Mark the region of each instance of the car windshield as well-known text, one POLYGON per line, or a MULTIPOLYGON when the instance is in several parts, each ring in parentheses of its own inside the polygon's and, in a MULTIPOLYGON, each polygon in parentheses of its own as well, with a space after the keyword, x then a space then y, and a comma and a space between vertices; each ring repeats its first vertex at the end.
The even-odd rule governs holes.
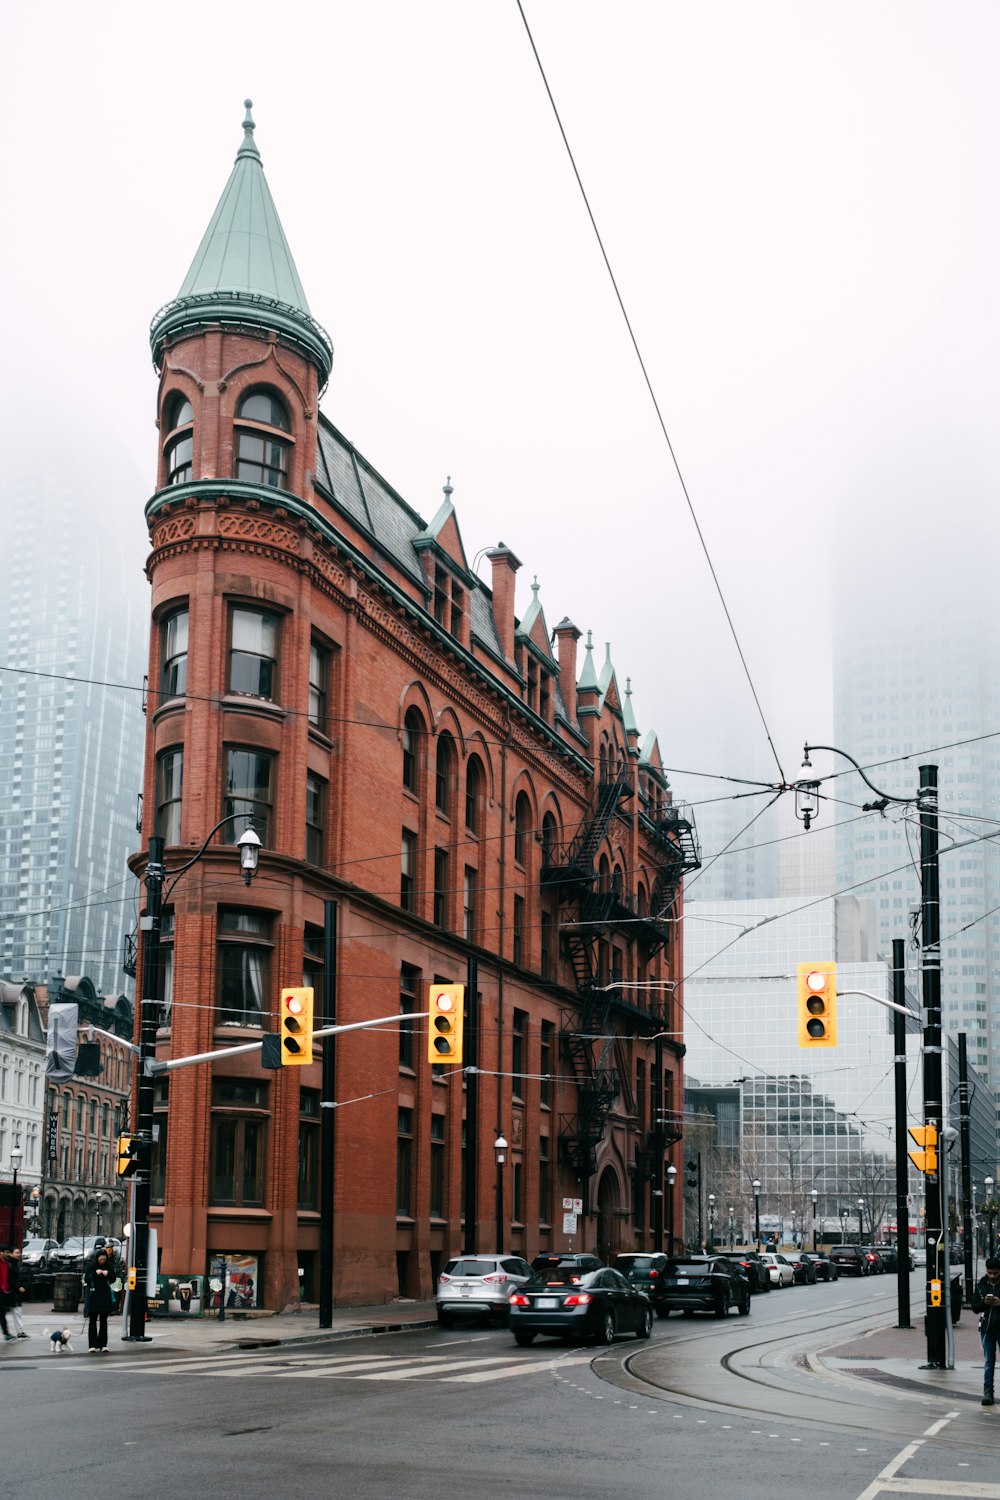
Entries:
POLYGON ((47 1242, 43 1239, 36 1239, 25 1240, 23 1250, 29 1252, 40 1251, 44 1249, 47 1242))
POLYGON ((450 1261, 446 1267, 446 1274, 453 1276, 486 1276, 496 1271, 497 1265, 493 1260, 467 1258, 450 1261))
MULTIPOLYGON (((67 1251, 83 1250, 85 1242, 83 1237, 72 1237, 64 1242, 61 1248, 67 1251)), ((89 1241, 90 1246, 93 1247, 95 1242, 92 1237, 89 1241)))

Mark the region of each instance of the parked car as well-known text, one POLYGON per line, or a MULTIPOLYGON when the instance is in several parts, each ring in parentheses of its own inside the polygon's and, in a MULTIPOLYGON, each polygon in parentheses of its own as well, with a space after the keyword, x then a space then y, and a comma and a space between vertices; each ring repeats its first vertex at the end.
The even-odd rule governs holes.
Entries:
POLYGON ((689 1317, 696 1311, 707 1311, 723 1318, 734 1305, 743 1317, 750 1312, 751 1291, 749 1281, 740 1268, 723 1256, 693 1256, 671 1259, 666 1270, 664 1304, 668 1312, 677 1309, 689 1317))
POLYGON ((794 1285, 794 1271, 789 1261, 779 1252, 763 1252, 761 1258, 767 1267, 772 1285, 779 1288, 794 1285))
POLYGON ((870 1274, 871 1267, 863 1248, 857 1245, 833 1245, 829 1253, 831 1262, 836 1266, 839 1274, 865 1276, 870 1274))
POLYGON ((911 1269, 920 1266, 926 1266, 926 1251, 925 1247, 921 1246, 913 1249, 910 1254, 911 1269))
POLYGON ((579 1273, 573 1265, 560 1265, 537 1273, 509 1297, 509 1324, 517 1345, 528 1346, 538 1334, 555 1335, 581 1342, 591 1340, 601 1344, 610 1344, 618 1333, 633 1333, 638 1339, 649 1339, 652 1330, 653 1312, 649 1298, 614 1268, 602 1268, 579 1273))
POLYGON ((839 1275, 838 1267, 825 1252, 805 1252, 806 1256, 813 1264, 816 1274, 817 1281, 831 1282, 837 1280, 839 1275))
POLYGON ((792 1266, 794 1283, 814 1285, 817 1280, 815 1268, 805 1252, 793 1251, 786 1258, 792 1266))
POLYGON ((769 1271, 760 1254, 753 1250, 720 1252, 721 1256, 741 1268, 749 1281, 752 1293, 771 1291, 771 1283, 769 1271))
POLYGON ((532 1272, 553 1270, 560 1266, 573 1266, 581 1275, 587 1272, 604 1269, 604 1263, 596 1256, 590 1253, 578 1252, 547 1252, 536 1256, 531 1263, 532 1272))
POLYGON ((887 1269, 886 1264, 880 1255, 877 1248, 870 1245, 866 1245, 861 1247, 868 1261, 871 1273, 878 1275, 886 1274, 887 1269))
POLYGON ((533 1273, 529 1264, 519 1257, 511 1255, 484 1254, 453 1257, 439 1276, 436 1291, 437 1321, 442 1326, 450 1326, 455 1316, 475 1316, 501 1323, 506 1321, 510 1292, 531 1279, 533 1273))
POLYGON ((662 1318, 668 1316, 668 1310, 664 1305, 664 1277, 669 1258, 661 1253, 651 1254, 623 1253, 615 1257, 613 1269, 617 1270, 635 1287, 648 1297, 657 1315, 662 1318))
POLYGON ((895 1273, 898 1269, 898 1254, 895 1246, 878 1244, 872 1247, 882 1261, 884 1271, 895 1273))
POLYGON ((22 1251, 22 1265, 34 1274, 44 1274, 49 1268, 50 1257, 53 1251, 58 1250, 58 1242, 52 1239, 42 1238, 29 1238, 24 1243, 22 1251))

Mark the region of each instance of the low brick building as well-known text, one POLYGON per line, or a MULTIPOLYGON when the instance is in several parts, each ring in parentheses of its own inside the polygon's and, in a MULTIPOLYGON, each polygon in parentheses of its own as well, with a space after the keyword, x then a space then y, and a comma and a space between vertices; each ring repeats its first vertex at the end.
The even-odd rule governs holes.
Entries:
POLYGON ((651 1245, 652 1148, 675 1139, 682 1099, 680 896, 684 871, 698 864, 694 826, 672 802, 655 735, 639 736, 628 687, 568 618, 549 630, 536 581, 523 618, 515 613, 516 555, 501 542, 489 552, 490 586, 469 567, 449 483, 430 522, 409 505, 318 409, 333 366, 330 340, 310 312, 266 184, 248 110, 236 165, 179 295, 155 316, 150 337, 159 385, 157 488, 147 505, 152 618, 143 839, 158 833, 167 843, 159 1056, 185 1056, 273 1031, 279 987, 306 981, 322 992, 324 902, 337 902, 336 994, 338 1023, 425 1009, 431 982, 466 982, 471 957, 478 967, 476 1129, 467 1129, 467 1075, 426 1064, 426 1026, 386 1027, 337 1039, 334 1161, 319 1161, 321 1063, 269 1072, 244 1055, 172 1073, 157 1084, 158 1139, 153 1212, 166 1273, 198 1273, 226 1253, 261 1303, 278 1308, 315 1293, 321 1173, 333 1173, 335 1300, 345 1304, 430 1295, 437 1270, 464 1243, 463 1184, 475 1163, 475 1242, 492 1249, 498 1210, 493 1140, 500 1130, 511 1144, 503 1169, 503 1246, 526 1255, 564 1246, 563 1198, 585 1200, 575 1244, 607 1253, 651 1245), (231 846, 251 818, 264 846, 254 884, 242 885, 231 846), (656 1138, 654 1059, 663 1061, 665 1136, 656 1138), (232 819, 176 884, 169 879, 225 816, 232 819))

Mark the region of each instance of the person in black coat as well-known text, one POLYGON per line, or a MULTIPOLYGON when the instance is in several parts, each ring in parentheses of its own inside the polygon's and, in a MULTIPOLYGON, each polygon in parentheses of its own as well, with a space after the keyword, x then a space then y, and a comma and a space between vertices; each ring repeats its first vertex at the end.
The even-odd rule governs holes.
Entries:
POLYGON ((998 1341, 1000 1337, 1000 1258, 988 1258, 985 1264, 985 1276, 978 1281, 972 1295, 971 1302, 972 1309, 980 1314, 979 1332, 984 1356, 983 1389, 982 1405, 991 1406, 995 1404, 994 1387, 994 1376, 998 1341))
POLYGON ((108 1253, 102 1249, 98 1253, 86 1275, 87 1305, 89 1316, 89 1349, 90 1353, 107 1352, 108 1332, 108 1314, 113 1309, 114 1300, 111 1284, 114 1277, 114 1268, 108 1253))

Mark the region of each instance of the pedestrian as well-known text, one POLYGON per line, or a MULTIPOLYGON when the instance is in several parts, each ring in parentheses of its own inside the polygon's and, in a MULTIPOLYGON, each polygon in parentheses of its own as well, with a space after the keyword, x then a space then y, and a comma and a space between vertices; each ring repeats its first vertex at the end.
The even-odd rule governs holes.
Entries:
POLYGON ((985 1275, 978 1282, 973 1292, 971 1303, 973 1310, 980 1314, 979 1330, 984 1359, 982 1406, 991 1406, 995 1404, 994 1377, 998 1341, 1000 1337, 1000 1258, 992 1257, 985 1261, 985 1275))
POLYGON ((9 1332, 6 1315, 9 1303, 10 1270, 7 1251, 1 1251, 0 1256, 0 1330, 5 1341, 14 1341, 14 1336, 9 1332))
POLYGON ((8 1269, 9 1285, 9 1305, 13 1330, 18 1339, 27 1339, 28 1335, 24 1329, 23 1319, 21 1311, 22 1301, 25 1291, 21 1249, 15 1248, 10 1252, 8 1269))
POLYGON ((89 1316, 89 1353, 107 1353, 108 1329, 108 1315, 113 1306, 113 1295, 111 1287, 113 1268, 108 1252, 102 1248, 97 1254, 92 1265, 86 1275, 86 1310, 89 1316))

